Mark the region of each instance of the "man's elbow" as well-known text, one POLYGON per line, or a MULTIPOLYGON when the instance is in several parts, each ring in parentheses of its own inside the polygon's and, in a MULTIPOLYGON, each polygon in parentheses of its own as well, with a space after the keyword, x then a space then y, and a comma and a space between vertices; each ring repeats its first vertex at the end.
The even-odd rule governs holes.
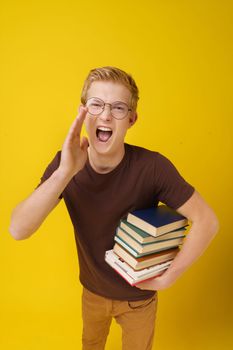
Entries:
POLYGON ((208 224, 209 230, 210 230, 212 235, 214 236, 218 233, 219 229, 220 226, 219 221, 215 213, 211 210, 211 214, 210 212, 208 219, 208 224))
POLYGON ((9 228, 9 232, 14 239, 17 240, 24 240, 30 237, 32 234, 33 233, 19 230, 12 225, 9 228))
POLYGON ((217 234, 219 230, 220 226, 219 220, 218 219, 216 215, 215 216, 213 226, 214 226, 213 229, 215 234, 217 234))

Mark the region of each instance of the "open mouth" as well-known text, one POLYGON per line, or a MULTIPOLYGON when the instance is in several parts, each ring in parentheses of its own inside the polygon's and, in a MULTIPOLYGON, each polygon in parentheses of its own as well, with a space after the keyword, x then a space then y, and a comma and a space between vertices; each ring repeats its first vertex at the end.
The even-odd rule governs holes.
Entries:
POLYGON ((112 129, 111 129, 107 127, 98 127, 96 131, 96 135, 99 141, 104 142, 106 142, 111 138, 112 134, 112 129))

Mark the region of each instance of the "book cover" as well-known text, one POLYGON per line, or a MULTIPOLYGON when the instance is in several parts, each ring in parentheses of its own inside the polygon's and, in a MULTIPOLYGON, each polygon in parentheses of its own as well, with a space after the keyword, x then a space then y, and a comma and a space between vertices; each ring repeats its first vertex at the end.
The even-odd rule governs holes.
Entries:
POLYGON ((156 237, 152 236, 139 228, 131 224, 124 219, 120 221, 120 223, 119 227, 122 229, 138 242, 142 244, 151 243, 155 242, 162 239, 166 239, 178 237, 182 234, 185 234, 186 228, 184 227, 179 228, 174 230, 167 233, 165 233, 156 237))
POLYGON ((188 220, 183 216, 174 210, 165 205, 159 205, 161 206, 137 210, 134 211, 128 214, 127 219, 128 222, 136 226, 151 235, 156 237, 157 236, 185 226, 188 224, 188 220))

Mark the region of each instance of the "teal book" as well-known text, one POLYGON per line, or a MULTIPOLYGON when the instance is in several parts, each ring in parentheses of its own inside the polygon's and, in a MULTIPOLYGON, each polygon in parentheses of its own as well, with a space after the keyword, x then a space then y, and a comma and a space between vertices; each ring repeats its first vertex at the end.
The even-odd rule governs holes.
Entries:
POLYGON ((148 253, 161 250, 162 249, 168 249, 171 247, 177 246, 182 244, 185 236, 183 233, 178 236, 174 238, 164 239, 162 239, 163 235, 158 237, 157 241, 144 243, 143 244, 139 242, 132 237, 125 231, 121 228, 117 229, 116 237, 120 238, 124 243, 128 245, 132 248, 138 253, 148 253))
POLYGON ((182 244, 183 240, 181 238, 178 245, 176 241, 176 243, 172 244, 168 247, 157 247, 150 251, 144 252, 140 252, 136 249, 131 246, 131 245, 127 243, 122 239, 118 236, 116 234, 114 238, 115 242, 116 242, 125 249, 132 255, 137 258, 155 253, 157 253, 173 248, 175 248, 182 244))
POLYGON ((165 205, 159 205, 161 206, 137 210, 129 213, 127 217, 127 222, 137 227, 146 232, 150 235, 155 237, 185 226, 188 225, 188 220, 183 216, 179 213, 171 208, 165 205))

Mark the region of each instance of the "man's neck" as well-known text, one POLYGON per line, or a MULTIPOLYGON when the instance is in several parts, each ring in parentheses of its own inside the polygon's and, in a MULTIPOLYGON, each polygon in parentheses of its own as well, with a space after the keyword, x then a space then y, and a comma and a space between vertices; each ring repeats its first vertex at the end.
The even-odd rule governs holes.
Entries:
POLYGON ((119 163, 120 163, 124 156, 125 152, 124 143, 122 149, 115 154, 107 155, 98 153, 90 147, 88 149, 88 154, 89 162, 92 168, 98 173, 99 173, 103 174, 108 173, 115 169, 119 163))

